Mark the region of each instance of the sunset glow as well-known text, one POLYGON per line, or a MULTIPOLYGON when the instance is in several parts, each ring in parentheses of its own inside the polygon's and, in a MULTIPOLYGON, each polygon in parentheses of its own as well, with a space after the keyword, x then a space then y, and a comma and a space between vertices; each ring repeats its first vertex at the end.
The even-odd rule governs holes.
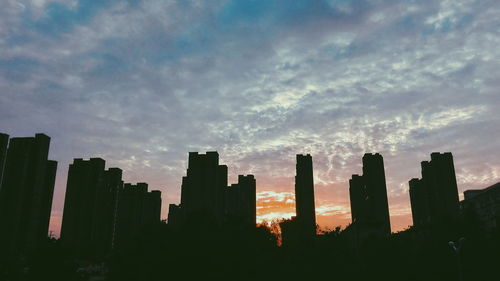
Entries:
POLYGON ((181 180, 186 173, 188 151, 218 151, 221 163, 228 166, 229 184, 237 182, 237 175, 254 174, 257 184, 259 221, 289 218, 295 214, 294 197, 295 154, 310 153, 313 161, 317 223, 322 227, 346 226, 351 222, 348 181, 352 174, 360 174, 362 154, 378 152, 383 156, 392 231, 402 230, 412 224, 407 181, 420 175, 420 162, 428 159, 431 152, 453 152, 458 191, 483 188, 498 181, 500 174, 498 142, 500 135, 498 68, 500 55, 498 29, 498 1, 485 1, 480 6, 474 1, 298 1, 293 6, 280 1, 166 1, 162 0, 104 1, 19 0, 2 2, 0 13, 0 129, 11 136, 29 136, 41 131, 51 137, 50 155, 58 164, 50 228, 57 236, 60 230, 69 164, 76 158, 100 157, 106 160, 106 167, 120 167, 126 182, 148 182, 150 190, 162 191, 162 219, 167 219, 168 205, 180 203, 181 180))

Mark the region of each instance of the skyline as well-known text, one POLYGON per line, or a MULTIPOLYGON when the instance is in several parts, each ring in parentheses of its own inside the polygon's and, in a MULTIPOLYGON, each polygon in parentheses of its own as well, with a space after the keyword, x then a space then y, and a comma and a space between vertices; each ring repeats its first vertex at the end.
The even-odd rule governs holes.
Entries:
POLYGON ((280 1, 212 1, 208 4, 201 1, 106 1, 90 2, 47 0, 43 1, 8 1, 0 12, 0 130, 14 137, 44 132, 51 137, 51 159, 59 161, 50 231, 59 232, 68 167, 73 158, 101 157, 106 160, 106 167, 121 167, 126 182, 147 182, 151 188, 161 190, 163 202, 162 219, 167 217, 168 204, 179 203, 181 180, 187 166, 186 154, 191 151, 218 151, 224 164, 229 165, 228 182, 235 183, 239 174, 254 174, 257 181, 258 217, 267 218, 295 215, 294 194, 295 154, 311 154, 313 158, 317 222, 322 226, 346 225, 350 220, 348 188, 351 174, 361 174, 361 158, 364 153, 381 153, 384 158, 391 223, 394 232, 412 224, 408 180, 420 177, 420 164, 434 151, 453 153, 460 199, 464 190, 488 187, 500 180, 500 152, 498 146, 500 119, 496 111, 500 107, 498 69, 500 65, 500 24, 497 19, 500 9, 497 1, 301 1, 286 6, 280 1))
MULTIPOLYGON (((213 176, 216 183, 217 182, 222 179, 218 179, 220 172, 223 179, 220 183, 224 190, 226 189, 234 191, 239 190, 238 186, 242 185, 246 186, 247 176, 253 184, 253 196, 255 203, 253 204, 255 212, 253 216, 257 224, 258 225, 265 222, 270 223, 274 220, 279 222, 282 219, 287 219, 299 217, 299 207, 295 203, 297 196, 302 196, 302 211, 307 210, 308 214, 313 214, 313 217, 308 217, 314 221, 319 214, 315 211, 316 200, 314 194, 313 161, 310 154, 305 155, 299 154, 296 155, 297 161, 296 165, 295 186, 295 192, 292 194, 293 198, 287 198, 285 203, 293 203, 293 207, 296 208, 294 213, 288 213, 291 215, 284 215, 278 212, 278 216, 274 213, 270 213, 273 217, 269 219, 262 218, 262 211, 259 215, 259 208, 263 208, 269 201, 264 198, 259 200, 259 193, 256 192, 256 183, 254 175, 238 175, 238 183, 234 184, 228 183, 228 166, 223 164, 219 166, 219 155, 217 151, 209 151, 205 154, 199 154, 199 152, 189 152, 188 163, 194 162, 198 163, 192 167, 190 163, 186 169, 187 175, 182 178, 181 192, 183 193, 194 195, 187 191, 190 185, 187 180, 190 176, 189 171, 191 171, 191 177, 196 174, 193 169, 203 167, 208 163, 212 163, 209 165, 216 165, 217 171, 213 176), (307 201, 312 199, 312 205, 307 201), (305 209, 303 208, 307 205, 309 206, 305 209), (221 172, 217 170, 222 168, 221 172), (302 194, 297 195, 298 192, 302 194)), ((363 175, 356 174, 352 174, 352 178, 348 180, 349 184, 349 195, 350 207, 349 212, 351 220, 350 224, 355 222, 358 218, 361 208, 366 208, 360 206, 361 202, 358 200, 366 200, 362 194, 359 198, 358 192, 365 193, 361 191, 354 191, 354 189, 364 188, 363 178, 367 177, 367 182, 374 186, 372 186, 367 189, 367 193, 373 193, 365 198, 379 198, 376 200, 381 200, 377 209, 379 212, 379 216, 384 217, 388 220, 386 229, 388 233, 395 232, 408 229, 411 225, 406 226, 401 229, 391 229, 390 224, 391 214, 387 213, 390 209, 387 204, 386 183, 383 158, 379 153, 366 153, 362 158, 362 166, 363 175), (354 201, 356 205, 355 210, 353 210, 354 206, 354 201), (358 213, 358 215, 354 215, 354 213, 358 213), (376 188, 378 191, 374 192, 376 188)), ((421 161, 422 173, 422 178, 424 178, 424 167, 429 167, 433 161, 443 161, 438 159, 442 158, 451 161, 451 174, 447 171, 450 167, 447 167, 442 174, 447 175, 452 178, 446 179, 455 183, 454 192, 453 187, 451 192, 456 194, 456 199, 450 199, 451 201, 456 200, 457 205, 464 195, 460 196, 457 192, 455 169, 454 170, 453 159, 451 152, 446 152, 442 154, 438 152, 433 152, 431 155, 431 161, 421 161)), ((73 159, 73 163, 69 166, 69 172, 76 165, 75 163, 81 164, 84 163, 94 163, 102 169, 102 173, 118 173, 121 180, 123 172, 119 167, 107 167, 105 159, 92 157, 88 160, 84 160, 81 158, 77 158, 73 159)), ((180 200, 178 204, 169 204, 169 207, 165 206, 160 203, 158 207, 158 220, 161 219, 161 209, 165 209, 172 210, 172 209, 188 211, 188 209, 185 209, 187 205, 181 208, 183 200, 188 200, 188 196, 185 198, 180 200)), ((49 137, 42 133, 37 133, 36 138, 28 137, 15 137, 11 139, 13 143, 20 140, 26 140, 33 141, 40 137, 46 138, 50 143, 50 137, 49 137)), ((142 182, 137 182, 137 184, 127 183, 124 184, 126 190, 132 187, 142 186, 138 190, 147 191, 148 183, 142 182)), ((412 190, 415 186, 414 181, 419 179, 413 178, 408 182, 409 186, 408 193, 412 201, 412 190)), ((411 214, 413 217, 412 225, 415 227, 416 223, 414 220, 416 214, 413 205, 415 202, 411 201, 411 214)), ((70 184, 70 178, 68 177, 67 182, 66 193, 71 186, 75 185, 74 176, 70 184)), ((237 212, 241 206, 237 203, 232 205, 231 210, 237 212)), ((234 199, 239 198, 239 196, 235 194, 220 195, 223 197, 229 196, 234 199)), ((153 190, 154 194, 156 192, 158 196, 158 200, 162 201, 161 196, 161 191, 157 190, 153 190)), ((53 175, 52 187, 53 189, 56 171, 54 167, 53 175)), ((176 217, 175 222, 179 221, 179 211, 176 211, 175 216, 176 217)), ((322 230, 328 230, 329 228, 317 223, 322 230)), ((68 201, 67 194, 63 204, 67 208, 68 201)), ((49 229, 48 233, 51 237, 56 231, 49 229)), ((49 160, 48 162, 54 162, 57 168, 57 161, 49 160)), ((9 135, 0 134, 8 139, 9 135)), ((60 235, 60 231, 56 234, 56 238, 60 235)), ((111 177, 116 181, 116 175, 111 177)), ((426 169, 426 176, 430 172, 426 169)), ((199 174, 201 172, 197 171, 198 175, 203 175, 203 173, 199 174)), ((450 207, 450 212, 453 212, 453 208, 450 207)), ((171 215, 168 214, 167 222, 171 215)), ((50 206, 53 202, 51 197, 50 202, 51 200, 50 206)), ((368 204, 369 205, 375 204, 373 202, 368 204)), ((220 208, 226 208, 221 205, 220 208)), ((458 213, 458 204, 456 210, 458 213)), ((222 221, 222 217, 218 218, 222 221)), ((193 184, 197 182, 196 179, 193 184)), ((123 186, 124 181, 121 182, 123 186)), ((83 183, 76 183, 80 185, 83 183)), ((8 141, 10 147, 10 141, 8 141)))

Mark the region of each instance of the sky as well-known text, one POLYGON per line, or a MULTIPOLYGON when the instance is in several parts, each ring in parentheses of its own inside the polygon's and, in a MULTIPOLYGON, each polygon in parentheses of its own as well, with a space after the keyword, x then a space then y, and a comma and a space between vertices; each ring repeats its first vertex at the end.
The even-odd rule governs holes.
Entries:
POLYGON ((237 182, 237 174, 254 174, 257 181, 258 221, 292 216, 295 212, 294 195, 295 154, 310 153, 313 157, 317 220, 321 227, 345 226, 351 221, 347 182, 351 175, 361 173, 361 159, 364 153, 381 153, 384 158, 392 231, 402 230, 412 224, 407 181, 420 175, 420 161, 429 160, 431 152, 453 152, 459 193, 467 189, 483 188, 500 181, 500 18, 500 2, 496 0, 399 1, 385 0, 209 0, 86 1, 82 0, 2 0, 0 12, 0 131, 16 137, 43 132, 52 138, 49 158, 59 161, 50 228, 57 236, 60 230, 68 166, 74 158, 100 157, 106 160, 106 166, 123 168, 125 182, 148 182, 151 189, 162 190, 162 219, 167 217, 168 203, 179 203, 181 178, 186 172, 188 151, 219 151, 221 163, 229 166, 229 183, 237 182))

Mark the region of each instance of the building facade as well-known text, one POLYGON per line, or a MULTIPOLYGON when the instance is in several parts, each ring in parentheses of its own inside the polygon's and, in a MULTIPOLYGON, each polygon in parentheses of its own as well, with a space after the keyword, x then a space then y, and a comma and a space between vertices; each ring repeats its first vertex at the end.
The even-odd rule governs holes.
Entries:
POLYGON ((351 213, 352 223, 365 220, 367 215, 365 208, 366 208, 365 199, 366 201, 366 196, 365 185, 363 181, 363 177, 356 174, 351 177, 349 181, 349 191, 350 199, 351 213))
POLYGON ((384 233, 389 234, 391 233, 390 219, 386 185, 385 172, 383 158, 379 153, 372 154, 367 152, 363 157, 363 180, 365 184, 366 194, 368 202, 368 206, 370 219, 381 225, 384 233))
POLYGON ((104 223, 103 217, 107 217, 109 215, 101 213, 103 205, 106 204, 103 194, 106 187, 105 180, 105 161, 100 158, 91 158, 87 161, 77 157, 69 166, 64 206, 61 234, 60 238, 63 245, 66 248, 75 256, 93 256, 98 255, 102 250, 104 232, 101 228, 104 223))
POLYGON ((379 153, 365 153, 362 159, 363 167, 363 175, 354 174, 349 181, 349 190, 352 222, 347 231, 357 246, 370 236, 386 236, 391 233, 390 218, 387 195, 387 191, 383 158, 379 153))
POLYGON ((182 181, 181 194, 181 206, 184 217, 191 223, 210 223, 221 224, 224 222, 225 206, 225 190, 227 186, 227 165, 219 165, 219 154, 214 151, 201 154, 197 152, 190 152, 189 156, 187 172, 182 181))
POLYGON ((120 192, 123 188, 122 174, 123 174, 122 170, 118 168, 110 168, 104 171, 103 187, 96 191, 96 202, 95 209, 96 216, 92 228, 93 226, 96 237, 95 241, 93 242, 96 248, 96 256, 103 256, 111 252, 115 245, 116 233, 116 218, 118 209, 119 198, 120 192))
POLYGON ((0 189, 2 183, 3 173, 5 162, 6 157, 7 155, 7 151, 9 139, 9 135, 1 133, 0 134, 0 189))
POLYGON ((43 134, 37 134, 33 137, 11 138, 5 154, 5 146, 8 136, 4 135, 1 138, 0 156, 5 159, 3 174, 0 190, 0 223, 2 227, 0 238, 1 248, 11 252, 25 253, 35 249, 47 237, 57 165, 56 161, 48 160, 50 137, 43 134))
POLYGON ((179 205, 169 204, 168 224, 175 229, 197 225, 202 227, 207 226, 220 226, 227 223, 245 225, 255 227, 256 221, 256 181, 254 175, 238 175, 238 183, 228 186, 228 166, 219 164, 219 154, 215 151, 200 154, 195 152, 189 152, 188 166, 186 174, 182 179, 181 192, 181 201, 179 205))
POLYGON ((409 181, 409 188, 411 207, 413 224, 416 226, 425 225, 430 223, 430 217, 429 194, 426 186, 422 180, 417 178, 414 178, 409 181))
POLYGON ((428 224, 438 224, 455 221, 458 219, 460 212, 458 191, 452 153, 448 152, 444 153, 435 152, 431 154, 431 160, 421 162, 422 177, 419 179, 413 178, 409 183, 410 198, 412 209, 412 214, 414 226, 420 226, 428 224))
POLYGON ((310 236, 315 236, 316 232, 315 200, 314 193, 313 166, 311 154, 304 155, 300 154, 296 156, 296 168, 295 185, 296 207, 296 217, 297 221, 305 235, 310 236))
POLYGON ((464 199, 461 203, 462 214, 472 210, 479 221, 483 229, 488 232, 495 230, 500 228, 500 182, 499 182, 484 189, 478 190, 468 190, 464 191, 464 199))
POLYGON ((160 223, 161 207, 161 191, 155 190, 148 192, 148 183, 136 183, 138 184, 125 183, 119 195, 119 199, 117 211, 116 226, 116 247, 121 248, 126 247, 126 245, 135 240, 140 234, 142 230, 153 225, 160 223))
POLYGON ((238 183, 232 185, 226 189, 226 197, 225 201, 226 205, 226 221, 235 224, 241 224, 254 227, 256 223, 256 181, 253 175, 238 175, 238 183))
POLYGON ((160 222, 161 202, 161 191, 148 192, 148 183, 140 183, 133 185, 129 183, 124 184, 122 178, 122 170, 118 168, 105 169, 105 161, 100 158, 92 158, 85 160, 77 158, 69 167, 61 235, 61 240, 64 247, 77 257, 104 257, 116 248, 124 246, 137 236, 144 226, 160 222))

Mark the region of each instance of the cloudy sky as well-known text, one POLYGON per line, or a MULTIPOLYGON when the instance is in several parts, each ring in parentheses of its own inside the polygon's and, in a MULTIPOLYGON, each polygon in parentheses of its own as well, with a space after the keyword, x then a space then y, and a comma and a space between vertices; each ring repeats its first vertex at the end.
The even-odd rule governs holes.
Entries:
POLYGON ((126 181, 144 181, 162 191, 163 203, 162 217, 167 218, 167 204, 179 202, 181 178, 185 172, 188 151, 218 150, 222 163, 229 165, 229 182, 235 182, 238 174, 254 174, 257 180, 259 220, 294 215, 295 153, 311 153, 314 163, 317 221, 324 227, 346 225, 350 220, 348 181, 351 174, 361 173, 361 156, 367 152, 380 152, 384 157, 393 232, 412 225, 407 180, 420 176, 420 161, 428 160, 432 151, 453 152, 459 189, 483 188, 500 180, 500 18, 500 2, 496 0, 399 1, 383 0, 223 0, 146 0, 142 1, 2 0, 0 12, 0 130, 13 136, 31 136, 41 131, 52 137, 50 157, 59 163, 50 230, 59 233, 68 165, 75 158, 103 157, 109 167, 121 167, 126 181))

